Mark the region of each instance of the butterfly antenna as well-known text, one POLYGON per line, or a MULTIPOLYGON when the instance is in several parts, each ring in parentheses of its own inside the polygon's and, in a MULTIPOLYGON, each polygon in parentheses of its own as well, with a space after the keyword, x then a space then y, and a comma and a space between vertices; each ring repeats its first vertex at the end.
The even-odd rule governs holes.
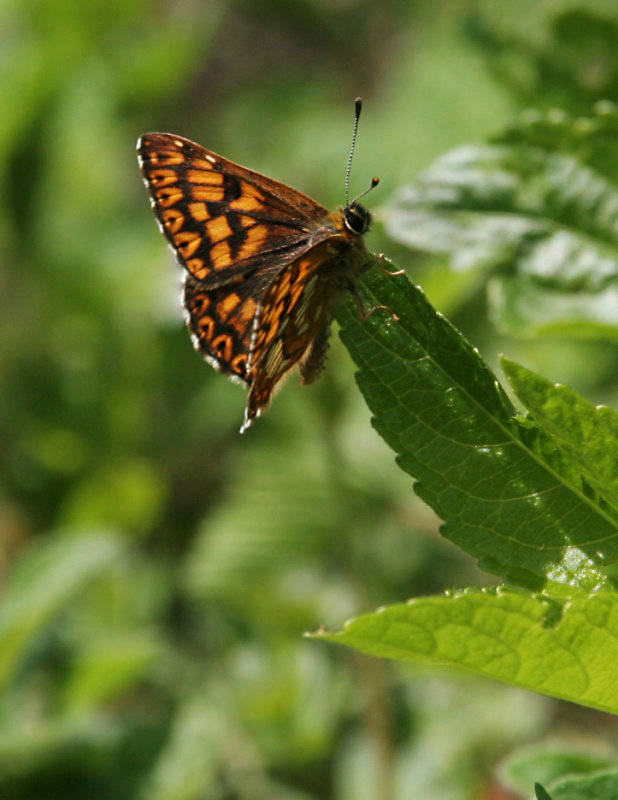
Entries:
POLYGON ((349 206, 349 190, 351 167, 356 143, 359 120, 362 108, 362 98, 358 97, 355 100, 355 113, 352 139, 346 172, 345 187, 345 198, 346 206, 349 206))
MULTIPOLYGON (((352 139, 346 172, 345 187, 345 199, 346 207, 350 207, 349 194, 350 177, 352 162, 356 144, 359 120, 362 108, 362 98, 357 97, 355 101, 355 113, 352 139)), ((352 204, 364 196, 379 183, 379 178, 373 177, 370 187, 353 199, 352 204)))
POLYGON ((354 198, 352 201, 352 205, 367 194, 374 188, 379 184, 380 180, 378 177, 373 177, 370 186, 365 190, 354 198))

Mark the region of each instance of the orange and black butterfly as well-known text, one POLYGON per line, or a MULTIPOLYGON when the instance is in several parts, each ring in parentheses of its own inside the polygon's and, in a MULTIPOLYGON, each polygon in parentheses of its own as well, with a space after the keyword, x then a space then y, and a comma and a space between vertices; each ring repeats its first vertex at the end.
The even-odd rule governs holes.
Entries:
MULTIPOLYGON (((351 291, 362 309, 356 287, 360 276, 374 261, 365 248, 362 237, 371 223, 371 213, 356 201, 348 202, 349 164, 346 179, 346 206, 333 213, 303 193, 232 162, 178 135, 148 132, 137 141, 138 159, 157 220, 184 270, 184 300, 187 322, 195 346, 215 368, 246 384, 249 390, 242 432, 266 409, 280 380, 298 364, 302 384, 309 384, 319 376, 324 364, 334 306, 346 291, 351 291)), ((362 102, 357 98, 353 146, 362 102)))

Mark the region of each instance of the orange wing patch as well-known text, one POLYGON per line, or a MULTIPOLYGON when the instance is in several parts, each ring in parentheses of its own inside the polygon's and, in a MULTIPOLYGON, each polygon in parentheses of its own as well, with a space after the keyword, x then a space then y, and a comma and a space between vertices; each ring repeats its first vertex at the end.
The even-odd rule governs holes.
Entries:
POLYGON ((165 209, 161 214, 163 226, 169 235, 173 235, 181 231, 185 224, 185 215, 178 208, 174 208, 170 209, 165 209))
POLYGON ((225 216, 220 216, 210 220, 206 226, 206 230, 210 241, 214 243, 231 238, 233 234, 233 231, 230 224, 225 216))

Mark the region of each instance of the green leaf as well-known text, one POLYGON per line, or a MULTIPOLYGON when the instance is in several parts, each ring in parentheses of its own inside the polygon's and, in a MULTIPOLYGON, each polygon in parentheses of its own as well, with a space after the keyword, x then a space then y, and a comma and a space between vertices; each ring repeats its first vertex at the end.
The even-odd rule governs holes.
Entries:
POLYGON ((510 360, 503 357, 501 363, 515 393, 533 416, 555 440, 598 493, 618 509, 618 414, 606 406, 594 406, 575 391, 566 386, 552 383, 510 360))
POLYGON ((594 100, 618 96, 618 66, 616 58, 617 25, 613 17, 611 3, 575 3, 548 7, 535 4, 517 20, 511 15, 502 15, 497 7, 476 6, 466 30, 468 34, 484 53, 487 67, 498 84, 509 89, 515 96, 517 104, 536 102, 549 109, 564 105, 586 113, 594 100))
POLYGON ((13 569, 4 591, 0 614, 0 687, 4 686, 10 679, 24 653, 51 618, 60 612, 78 592, 90 583, 96 575, 116 562, 121 552, 121 542, 117 537, 107 533, 94 533, 83 536, 72 535, 58 536, 36 550, 27 553, 13 569))
POLYGON ((499 275, 490 279, 488 286, 489 316, 496 326, 508 334, 530 338, 537 336, 562 336, 586 339, 600 339, 615 340, 618 336, 616 298, 616 289, 613 285, 594 294, 559 292, 518 276, 499 275))
MULTIPOLYGON (((560 134, 552 139, 546 131, 558 128, 555 116, 532 115, 533 119, 545 121, 545 125, 521 125, 516 136, 513 128, 496 144, 460 147, 441 156, 416 182, 401 189, 384 213, 386 228, 395 239, 414 248, 448 258, 452 270, 500 271, 491 284, 489 298, 491 315, 495 322, 514 335, 567 332, 573 335, 618 335, 618 185, 604 174, 599 152, 608 152, 607 119, 618 128, 618 114, 606 105, 599 105, 596 116, 587 122, 560 115, 560 134), (546 135, 538 135, 540 126, 546 135)), ((618 158, 618 145, 614 136, 613 149, 618 158)))
POLYGON ((352 302, 342 307, 338 313, 343 340, 359 368, 358 383, 374 416, 373 425, 398 455, 397 463, 417 480, 415 491, 445 522, 441 533, 479 560, 480 567, 528 587, 570 593, 577 588, 589 591, 606 583, 599 566, 618 557, 618 524, 597 502, 549 437, 528 421, 519 420, 492 372, 458 331, 430 306, 420 289, 414 287, 404 278, 387 277, 376 268, 368 274, 363 284, 370 305, 387 305, 400 319, 396 322, 384 311, 377 311, 363 324, 352 302))
POLYGON ((515 794, 526 794, 531 783, 536 781, 546 786, 553 786, 558 781, 567 777, 586 776, 614 768, 615 762, 611 755, 598 747, 598 751, 586 749, 580 745, 578 749, 564 744, 552 742, 546 743, 541 740, 522 747, 510 753, 501 764, 499 770, 500 782, 515 794))
POLYGON ((446 596, 416 599, 406 604, 394 605, 349 621, 341 632, 316 635, 327 640, 344 644, 371 655, 395 660, 456 667, 517 686, 618 714, 618 685, 615 679, 615 665, 618 658, 618 596, 603 592, 577 598, 565 604, 561 614, 556 604, 545 599, 502 590, 493 593, 486 591, 473 591, 446 596))
POLYGON ((80 649, 67 679, 63 694, 64 706, 69 713, 74 712, 96 711, 97 707, 109 702, 126 692, 146 676, 156 661, 161 661, 166 652, 154 636, 145 631, 131 632, 117 635, 106 635, 103 641, 97 641, 91 645, 80 649))
POLYGON ((186 701, 178 710, 172 724, 168 738, 151 772, 137 796, 151 800, 193 800, 211 793, 207 788, 212 788, 216 781, 216 760, 222 744, 220 732, 226 727, 219 711, 211 706, 203 692, 186 701))
POLYGON ((19 781, 26 783, 31 776, 51 772, 57 772, 65 766, 67 757, 74 763, 89 765, 103 761, 109 753, 110 748, 126 746, 126 733, 123 738, 121 727, 101 714, 80 713, 67 715, 51 714, 42 719, 28 717, 23 710, 28 706, 27 699, 22 696, 18 698, 19 709, 11 709, 0 718, 0 773, 2 777, 3 797, 15 796, 11 791, 5 791, 5 787, 19 781))
POLYGON ((510 121, 503 131, 492 137, 492 142, 500 144, 534 146, 548 152, 568 153, 576 157, 579 162, 613 180, 618 179, 618 148, 617 144, 618 124, 618 105, 608 100, 601 100, 593 105, 587 103, 587 109, 593 108, 591 116, 574 116, 556 106, 547 111, 528 109, 510 121))
POLYGON ((302 450, 303 459, 297 459, 298 443, 290 442, 289 453, 272 454, 265 462, 261 455, 244 454, 243 472, 247 477, 241 484, 231 488, 229 501, 207 518, 186 561, 186 586, 191 594, 202 597, 225 596, 236 598, 246 589, 266 580, 274 572, 309 555, 325 536, 331 536, 339 518, 336 488, 326 473, 318 452, 302 450), (277 508, 277 514, 273 515, 273 508, 277 508))
POLYGON ((586 777, 569 778, 552 785, 551 800, 618 800, 618 771, 614 770, 586 777))

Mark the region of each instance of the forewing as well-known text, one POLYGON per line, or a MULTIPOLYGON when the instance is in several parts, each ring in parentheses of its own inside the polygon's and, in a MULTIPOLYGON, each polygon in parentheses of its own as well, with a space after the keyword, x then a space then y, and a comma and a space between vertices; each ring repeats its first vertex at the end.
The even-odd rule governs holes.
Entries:
POLYGON ((232 162, 182 137, 165 133, 148 133, 138 140, 138 157, 154 211, 164 234, 174 249, 181 264, 206 287, 216 287, 231 282, 255 269, 273 273, 333 232, 326 223, 331 216, 325 208, 302 193, 232 162))

